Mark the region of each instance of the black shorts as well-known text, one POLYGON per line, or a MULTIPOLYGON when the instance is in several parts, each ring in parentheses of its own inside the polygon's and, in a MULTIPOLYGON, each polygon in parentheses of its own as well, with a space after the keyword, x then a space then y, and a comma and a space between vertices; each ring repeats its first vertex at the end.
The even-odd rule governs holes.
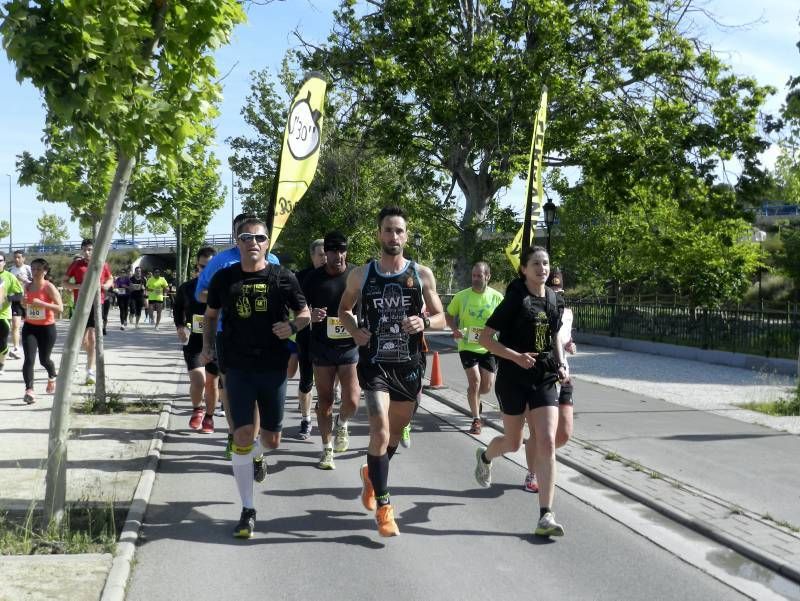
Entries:
POLYGON ((20 301, 12 301, 11 306, 11 310, 12 316, 17 317, 25 317, 26 315, 25 309, 20 301))
POLYGON ((397 401, 418 402, 421 393, 424 370, 424 363, 420 361, 411 365, 401 364, 397 365, 372 363, 362 361, 358 363, 357 371, 359 383, 363 391, 378 391, 388 393, 391 401, 397 401))
POLYGON ((559 403, 556 388, 557 376, 549 372, 545 372, 526 380, 521 379, 515 374, 504 374, 501 369, 496 377, 495 390, 502 414, 510 415, 522 415, 528 410, 549 406, 557 407, 559 403))
POLYGON ((187 345, 183 347, 183 355, 188 371, 202 367, 205 367, 206 372, 212 375, 217 376, 219 373, 219 369, 217 365, 214 361, 204 365, 202 362, 201 357, 202 352, 195 349, 187 345))
POLYGON ((467 369, 471 368, 477 364, 479 368, 493 373, 497 373, 497 360, 495 356, 490 353, 478 353, 471 351, 459 351, 459 355, 463 369, 467 369))
POLYGON ((331 367, 358 363, 359 359, 359 351, 357 346, 349 347, 338 347, 327 346, 316 340, 312 340, 311 345, 311 356, 313 364, 320 367, 331 367))
POLYGON ((95 322, 95 317, 94 304, 93 304, 90 311, 86 324, 85 328, 94 328, 96 327, 95 322))
POLYGON ((222 332, 218 330, 215 336, 215 347, 216 363, 218 367, 221 374, 225 374, 226 372, 224 361, 223 359, 224 355, 224 348, 222 332))
POLYGON ((559 405, 574 405, 573 396, 573 385, 571 381, 568 381, 561 384, 558 399, 559 405))
POLYGON ((163 309, 164 303, 163 301, 150 300, 148 299, 150 308, 157 311, 163 309))
POLYGON ((232 420, 234 425, 234 429, 253 424, 254 407, 258 405, 260 417, 260 425, 263 430, 270 432, 281 432, 285 401, 287 377, 286 369, 278 370, 263 370, 253 371, 237 369, 229 366, 225 374, 226 381, 225 385, 228 397, 228 403, 232 420))

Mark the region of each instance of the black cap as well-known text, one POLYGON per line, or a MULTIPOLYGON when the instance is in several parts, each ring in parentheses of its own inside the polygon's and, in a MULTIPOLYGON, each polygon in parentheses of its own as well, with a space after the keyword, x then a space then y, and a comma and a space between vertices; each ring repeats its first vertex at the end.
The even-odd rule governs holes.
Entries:
POLYGON ((325 251, 346 251, 348 247, 347 238, 340 231, 333 231, 325 234, 323 247, 325 251))

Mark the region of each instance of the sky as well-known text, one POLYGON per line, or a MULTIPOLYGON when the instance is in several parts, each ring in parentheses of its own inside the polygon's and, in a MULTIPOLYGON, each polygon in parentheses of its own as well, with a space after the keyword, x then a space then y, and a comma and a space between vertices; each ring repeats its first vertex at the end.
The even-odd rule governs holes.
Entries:
MULTIPOLYGON (((268 68, 275 74, 286 51, 299 43, 292 31, 299 30, 307 41, 320 44, 325 41, 333 21, 332 12, 339 4, 339 0, 284 0, 265 5, 251 5, 248 11, 249 22, 236 29, 231 44, 219 50, 216 57, 219 73, 226 74, 214 152, 222 164, 220 175, 227 192, 226 205, 213 216, 207 234, 227 234, 232 216, 241 207, 237 198, 231 199, 231 173, 227 165, 230 149, 225 142, 228 137, 249 133, 240 113, 249 91, 251 71, 268 68)), ((773 85, 779 92, 766 103, 765 111, 773 113, 778 111, 786 95, 785 84, 792 75, 800 75, 800 53, 796 45, 800 37, 800 8, 790 0, 702 0, 702 6, 716 15, 716 20, 729 27, 721 28, 698 16, 697 23, 702 38, 708 40, 737 74, 755 77, 759 83, 773 85)), ((0 51, 0 96, 3 106, 0 112, 0 219, 8 220, 10 212, 14 248, 39 240, 36 220, 44 211, 65 217, 72 240, 78 239, 78 226, 69 221, 69 213, 65 206, 52 203, 39 203, 34 188, 17 186, 14 172, 17 155, 26 150, 37 156, 44 149, 41 142, 44 112, 39 94, 29 83, 17 84, 13 66, 0 51)), ((524 184, 512 187, 504 196, 503 204, 522 207, 524 184)), ((774 164, 776 151, 772 148, 763 156, 764 164, 774 164)), ((2 239, 0 249, 8 245, 8 239, 2 239)))

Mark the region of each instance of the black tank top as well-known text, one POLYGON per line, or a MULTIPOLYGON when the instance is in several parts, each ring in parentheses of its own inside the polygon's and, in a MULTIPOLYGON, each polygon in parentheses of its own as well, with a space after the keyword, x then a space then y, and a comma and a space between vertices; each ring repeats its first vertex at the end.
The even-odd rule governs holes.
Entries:
POLYGON ((399 365, 414 365, 420 362, 421 334, 407 334, 402 331, 401 323, 406 317, 414 315, 421 316, 423 306, 422 285, 414 261, 409 261, 403 271, 395 274, 380 274, 377 260, 373 260, 368 265, 361 289, 361 297, 359 305, 360 327, 365 327, 373 333, 368 345, 359 349, 361 361, 399 365))

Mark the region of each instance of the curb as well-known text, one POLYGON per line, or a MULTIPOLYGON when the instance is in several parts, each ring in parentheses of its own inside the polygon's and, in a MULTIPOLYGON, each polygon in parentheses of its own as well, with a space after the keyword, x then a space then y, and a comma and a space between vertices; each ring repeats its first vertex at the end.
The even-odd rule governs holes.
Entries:
POLYGON ((168 430, 173 401, 169 400, 165 403, 160 414, 148 452, 147 461, 143 469, 129 509, 127 517, 118 541, 111 568, 107 577, 101 597, 101 601, 125 601, 127 583, 129 578, 139 536, 140 529, 150 498, 159 461, 164 439, 168 430))
MULTIPOLYGON (((586 476, 624 495, 629 498, 702 535, 737 552, 751 560, 795 582, 800 584, 800 567, 793 565, 746 542, 735 538, 715 528, 712 524, 696 518, 667 504, 658 501, 635 489, 606 476, 570 458, 557 454, 557 461, 586 476)), ((422 393, 466 416, 471 414, 460 404, 456 403, 436 389, 424 387, 422 393)), ((484 424, 500 432, 504 431, 503 426, 492 419, 484 418, 484 424)), ((685 486, 686 491, 691 489, 685 486)))

